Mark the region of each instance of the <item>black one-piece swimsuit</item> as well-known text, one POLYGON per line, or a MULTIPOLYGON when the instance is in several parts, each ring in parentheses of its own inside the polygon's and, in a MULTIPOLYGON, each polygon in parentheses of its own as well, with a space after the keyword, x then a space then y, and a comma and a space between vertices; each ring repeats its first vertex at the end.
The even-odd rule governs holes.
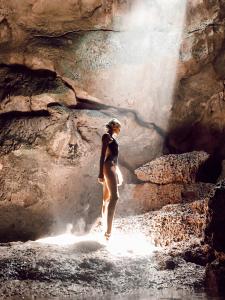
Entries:
MULTIPOLYGON (((113 140, 110 142, 109 142, 108 146, 110 150, 110 154, 106 159, 104 162, 104 175, 106 176, 107 180, 109 186, 111 186, 111 189, 115 189, 118 183, 119 183, 118 176, 116 170, 116 165, 118 164, 118 160, 119 146, 115 138, 111 137, 113 140)), ((115 191, 113 192, 117 192, 119 191, 115 191)))
POLYGON ((119 150, 119 146, 115 138, 112 137, 113 141, 111 142, 109 142, 108 146, 110 150, 110 154, 105 161, 109 161, 107 160, 113 161, 116 165, 118 162, 118 156, 119 150))

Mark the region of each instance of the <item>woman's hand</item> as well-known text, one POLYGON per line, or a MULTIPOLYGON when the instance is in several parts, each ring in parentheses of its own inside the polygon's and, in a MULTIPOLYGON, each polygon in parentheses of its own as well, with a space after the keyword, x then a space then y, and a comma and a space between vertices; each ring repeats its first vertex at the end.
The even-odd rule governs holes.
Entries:
POLYGON ((101 184, 105 183, 104 182, 104 177, 98 177, 98 182, 101 184))

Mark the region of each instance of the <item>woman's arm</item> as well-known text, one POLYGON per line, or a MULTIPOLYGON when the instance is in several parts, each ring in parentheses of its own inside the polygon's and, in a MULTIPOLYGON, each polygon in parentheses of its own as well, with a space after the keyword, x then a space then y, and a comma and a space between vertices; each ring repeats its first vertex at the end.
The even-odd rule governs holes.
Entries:
POLYGON ((108 144, 111 139, 109 133, 108 135, 107 133, 102 136, 102 147, 101 151, 100 164, 100 170, 99 175, 98 177, 100 178, 104 178, 103 169, 103 168, 105 157, 106 152, 108 144))

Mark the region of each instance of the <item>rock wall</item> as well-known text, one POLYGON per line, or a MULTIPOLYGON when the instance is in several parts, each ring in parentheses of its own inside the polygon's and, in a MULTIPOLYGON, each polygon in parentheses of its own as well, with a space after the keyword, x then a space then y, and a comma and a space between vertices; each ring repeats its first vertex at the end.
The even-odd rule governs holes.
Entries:
MULTIPOLYGON (((72 223, 75 231, 88 230, 100 212, 101 200, 101 187, 96 183, 99 165, 99 149, 104 125, 112 116, 120 119, 123 125, 119 139, 120 147, 120 164, 127 183, 137 183, 133 170, 166 152, 184 152, 194 150, 204 150, 212 154, 223 155, 223 142, 217 142, 223 133, 223 96, 224 92, 222 63, 224 58, 224 5, 221 1, 207 2, 187 0, 186 18, 176 73, 177 78, 173 104, 163 102, 160 98, 166 98, 170 81, 165 84, 166 91, 161 92, 162 83, 169 76, 156 73, 159 64, 150 57, 146 63, 146 57, 138 49, 143 39, 142 35, 135 36, 135 43, 128 47, 132 33, 127 34, 123 15, 129 14, 135 1, 119 0, 86 0, 66 1, 62 7, 61 1, 0 0, 0 122, 1 126, 0 141, 0 183, 1 187, 0 210, 0 240, 31 239, 65 230, 66 223, 72 223), (169 130, 167 135, 165 117, 170 115, 169 130), (154 80, 154 89, 149 88, 149 80, 154 80), (126 84, 121 84, 121 78, 126 78, 126 84)), ((141 1, 151 13, 161 11, 161 19, 155 18, 151 37, 158 36, 162 31, 165 36, 170 32, 176 32, 176 28, 162 23, 164 9, 158 1, 141 1)), ((166 61, 170 59, 169 54, 160 65, 167 66, 166 61)))
MULTIPOLYGON (((204 1, 204 3, 189 1, 187 11, 187 23, 184 33, 184 39, 180 51, 180 71, 178 75, 177 87, 174 93, 174 100, 169 123, 169 129, 165 145, 171 153, 179 153, 196 150, 203 150, 211 154, 216 159, 221 160, 225 153, 223 140, 224 134, 224 70, 223 66, 224 48, 224 5, 223 1, 204 1)), ((212 171, 212 166, 209 166, 208 174, 212 171)))
POLYGON ((216 192, 214 196, 210 199, 209 204, 209 208, 207 218, 208 224, 205 231, 205 240, 210 246, 214 254, 214 260, 207 265, 206 272, 206 282, 209 290, 212 295, 224 295, 225 290, 224 286, 225 280, 225 242, 224 231, 223 229, 225 225, 225 184, 224 179, 218 183, 216 192))

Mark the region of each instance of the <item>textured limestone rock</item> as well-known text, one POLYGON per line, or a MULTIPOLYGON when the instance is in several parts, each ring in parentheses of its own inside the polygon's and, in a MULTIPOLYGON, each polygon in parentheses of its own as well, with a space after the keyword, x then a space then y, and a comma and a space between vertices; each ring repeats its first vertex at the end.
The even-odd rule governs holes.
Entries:
POLYGON ((180 50, 180 60, 179 64, 178 73, 181 77, 186 77, 197 73, 201 71, 201 67, 212 61, 219 53, 223 45, 224 35, 225 33, 223 23, 223 17, 221 13, 223 4, 219 3, 219 1, 210 2, 192 1, 187 1, 185 29, 184 28, 183 38, 180 50))
POLYGON ((187 241, 192 238, 201 239, 202 241, 204 234, 204 229, 206 222, 207 200, 200 200, 185 204, 181 204, 167 205, 162 209, 160 214, 155 213, 155 217, 152 218, 152 223, 150 229, 150 233, 153 238, 156 245, 166 246, 175 242, 187 241))
POLYGON ((185 261, 195 263, 202 266, 205 266, 214 259, 214 255, 209 246, 210 245, 204 244, 203 245, 202 240, 200 244, 197 244, 193 247, 187 247, 186 251, 184 251, 183 255, 182 255, 185 260, 185 261))
POLYGON ((181 80, 178 87, 175 98, 172 113, 170 120, 170 125, 169 132, 166 143, 170 150, 176 153, 190 151, 197 149, 206 151, 212 155, 216 149, 218 154, 220 148, 221 154, 223 154, 223 145, 220 141, 223 135, 224 119, 223 111, 224 103, 224 89, 223 80, 219 80, 214 68, 210 63, 208 65, 202 68, 201 72, 186 79, 181 80))
POLYGON ((118 203, 117 212, 118 214, 126 216, 127 215, 138 214, 143 213, 154 210, 158 210, 169 204, 176 204, 189 203, 198 200, 209 200, 215 189, 215 185, 213 184, 202 183, 182 184, 170 184, 160 185, 149 183, 145 183, 143 184, 126 184, 122 189, 120 195, 120 199, 118 203))
POLYGON ((64 31, 84 29, 83 30, 102 24, 102 26, 107 25, 110 21, 110 14, 112 7, 109 0, 104 3, 100 0, 93 0, 89 1, 85 0, 80 1, 76 0, 75 1, 69 0, 62 6, 60 1, 32 1, 27 0, 22 3, 15 1, 2 1, 2 13, 8 21, 13 31, 13 38, 18 40, 23 36, 17 34, 24 31, 28 35, 30 30, 34 34, 56 34, 61 35, 64 31))
MULTIPOLYGON (((43 113, 47 116, 49 115, 51 106, 59 105, 68 107, 72 109, 76 109, 105 110, 105 114, 108 115, 108 119, 114 116, 119 118, 122 121, 121 160, 126 162, 126 167, 132 170, 145 161, 162 151, 162 145, 163 137, 158 133, 158 128, 154 128, 154 124, 147 124, 143 127, 141 122, 136 116, 135 112, 128 110, 117 111, 113 108, 108 107, 102 100, 90 95, 79 87, 70 78, 58 76, 55 72, 44 70, 33 70, 26 67, 16 65, 10 66, 3 65, 0 71, 0 113, 7 113, 9 117, 11 112, 15 115, 15 112, 31 113, 38 112, 43 113), (130 133, 137 138, 137 142, 136 147, 132 147, 129 152, 127 151, 130 141, 130 133), (143 147, 142 156, 138 155, 143 147), (148 139, 149 135, 152 138, 148 139)), ((99 127, 103 127, 108 120, 103 122, 99 121, 99 127)))
POLYGON ((181 193, 183 189, 183 185, 169 184, 164 186, 160 186, 156 184, 147 183, 143 184, 126 184, 123 188, 120 193, 120 198, 117 209, 117 213, 125 216, 128 215, 138 214, 153 210, 157 210, 170 203, 180 203, 182 198, 181 193))
MULTIPOLYGON (((12 32, 12 36, 4 33, 8 37, 0 54, 0 62, 10 64, 21 64, 33 69, 48 69, 54 71, 59 75, 67 77, 83 90, 94 97, 100 99, 107 105, 113 105, 117 107, 125 107, 139 111, 142 115, 133 115, 132 119, 138 117, 143 127, 143 114, 147 116, 147 121, 158 121, 159 111, 171 109, 171 104, 160 103, 159 109, 151 103, 158 103, 159 97, 157 92, 162 86, 156 86, 154 91, 150 94, 148 86, 149 79, 138 81, 138 89, 134 83, 134 89, 127 91, 127 86, 121 86, 121 80, 116 79, 127 73, 126 82, 134 82, 133 74, 143 73, 143 68, 152 70, 154 66, 151 61, 147 63, 140 60, 134 55, 135 51, 126 48, 126 41, 130 39, 124 32, 124 22, 121 21, 124 14, 130 12, 132 5, 127 1, 95 1, 68 1, 61 10, 57 9, 58 2, 26 1, 22 4, 14 1, 2 1, 2 7, 1 11, 3 27, 12 32), (157 101, 142 101, 155 93, 157 101)), ((201 114, 202 109, 199 105, 199 101, 206 103, 213 97, 217 97, 223 90, 222 82, 213 71, 215 58, 223 56, 222 46, 224 38, 223 14, 221 13, 223 4, 219 1, 210 4, 200 1, 188 1, 182 46, 180 52, 178 71, 179 78, 186 78, 181 80, 174 101, 170 123, 170 134, 168 140, 170 151, 184 152, 194 150, 200 145, 204 148, 210 147, 214 149, 214 141, 209 140, 213 137, 211 130, 192 130, 192 125, 188 126, 188 132, 196 133, 196 138, 186 138, 186 134, 183 129, 184 124, 195 122, 201 114), (177 133, 173 139, 172 131, 179 126, 183 134, 177 133), (180 120, 176 119, 179 114, 180 120), (195 88, 190 87, 194 84, 195 88)), ((162 147, 153 146, 162 142, 154 134, 149 140, 149 155, 153 158, 160 153, 162 147)), ((158 19, 153 30, 153 37, 159 35, 169 28, 163 26, 158 19)), ((152 1, 150 7, 153 11, 159 5, 158 1, 152 1)), ((136 132, 129 131, 130 139, 137 138, 136 132)), ((129 160, 136 156, 137 150, 130 155, 129 160)), ((138 143, 144 143, 143 139, 139 138, 138 143)), ((135 148, 131 147, 129 154, 135 148)))
POLYGON ((154 160, 142 166, 135 170, 135 173, 140 180, 145 181, 149 181, 153 183, 161 184, 176 183, 185 183, 194 182, 198 171, 200 166, 206 161, 209 156, 207 153, 194 151, 193 152, 180 154, 180 155, 171 154, 169 155, 165 155, 154 160))

